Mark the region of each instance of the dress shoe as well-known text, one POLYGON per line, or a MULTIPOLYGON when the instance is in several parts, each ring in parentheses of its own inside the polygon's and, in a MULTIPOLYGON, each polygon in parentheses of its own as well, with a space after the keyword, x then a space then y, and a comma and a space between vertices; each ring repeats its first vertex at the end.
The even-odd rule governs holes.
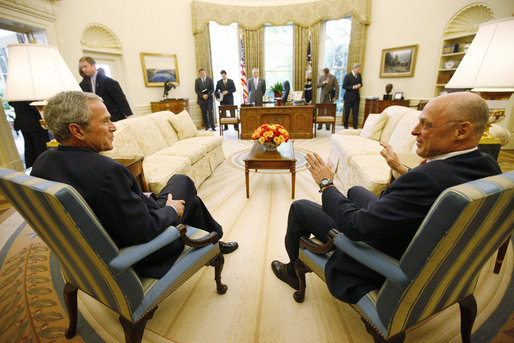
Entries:
POLYGON ((276 277, 280 279, 282 281, 286 283, 294 289, 299 291, 299 280, 295 277, 291 276, 287 271, 287 265, 276 260, 274 260, 271 264, 272 269, 276 277))
POLYGON ((322 129, 322 125, 318 125, 317 128, 317 130, 321 130, 322 129))
POLYGON ((238 247, 238 243, 236 242, 225 242, 219 241, 220 252, 223 254, 227 254, 231 253, 237 249, 238 247))
POLYGON ((211 129, 212 131, 216 131, 216 127, 212 127, 211 129))
POLYGON ((330 129, 330 125, 327 125, 326 128, 327 131, 331 130, 330 129))
POLYGON ((205 131, 209 131, 210 129, 209 128, 205 128, 205 131))
POLYGON ((228 126, 226 124, 223 129, 223 131, 227 131, 228 130, 228 126))

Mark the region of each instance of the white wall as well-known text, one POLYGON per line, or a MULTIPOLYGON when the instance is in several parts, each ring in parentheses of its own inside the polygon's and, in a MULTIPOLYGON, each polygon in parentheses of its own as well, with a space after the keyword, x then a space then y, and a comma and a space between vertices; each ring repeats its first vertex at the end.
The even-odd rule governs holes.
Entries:
MULTIPOLYGON (((174 97, 189 97, 192 113, 196 112, 196 96, 194 92, 194 80, 197 76, 197 72, 191 16, 191 0, 154 0, 150 1, 122 0, 92 0, 79 5, 75 0, 53 1, 56 24, 56 40, 51 33, 50 43, 57 44, 63 56, 79 81, 77 68, 78 60, 82 55, 80 40, 85 27, 92 23, 100 23, 110 28, 120 39, 122 46, 127 92, 131 106, 138 112, 149 111, 149 102, 161 100, 163 90, 159 87, 145 87, 139 52, 168 53, 177 55, 180 80, 180 85, 170 94, 174 97)), ((372 0, 371 23, 368 30, 367 43, 363 74, 362 96, 380 96, 384 91, 385 84, 391 82, 394 86, 393 91, 403 91, 406 98, 415 99, 432 97, 436 70, 439 59, 441 39, 445 26, 455 13, 465 6, 475 2, 470 0, 440 0, 422 1, 400 0, 372 0), (408 78, 379 78, 379 67, 382 49, 414 44, 419 45, 414 77, 408 78)), ((488 0, 483 2, 491 7, 496 18, 510 16, 514 11, 514 2, 510 0, 488 0)), ((244 5, 271 5, 277 3, 273 0, 266 0, 259 2, 252 0, 208 0, 216 3, 244 5)), ((305 0, 282 0, 280 4, 305 2, 305 0)))
MULTIPOLYGON (((405 99, 427 99, 433 96, 434 86, 439 60, 443 32, 447 24, 458 11, 468 5, 477 2, 468 0, 437 0, 423 1, 401 0, 372 0, 371 22, 368 29, 366 52, 363 71, 363 87, 360 95, 369 96, 382 96, 385 92, 385 86, 388 82, 393 84, 393 93, 397 91, 403 91, 405 99), (379 74, 382 49, 419 44, 414 76, 407 78, 380 78, 379 74)), ((488 0, 482 2, 492 9, 495 19, 511 16, 514 12, 514 0, 488 0)))

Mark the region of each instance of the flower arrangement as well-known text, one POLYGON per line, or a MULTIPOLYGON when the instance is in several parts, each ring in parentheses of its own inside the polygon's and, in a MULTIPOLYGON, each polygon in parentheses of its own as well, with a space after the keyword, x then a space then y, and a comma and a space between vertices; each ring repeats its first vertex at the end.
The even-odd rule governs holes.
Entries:
POLYGON ((277 124, 264 124, 257 128, 254 132, 252 136, 252 140, 258 140, 260 144, 265 145, 263 146, 268 146, 272 144, 277 146, 284 142, 288 142, 290 138, 288 131, 281 125, 277 124))

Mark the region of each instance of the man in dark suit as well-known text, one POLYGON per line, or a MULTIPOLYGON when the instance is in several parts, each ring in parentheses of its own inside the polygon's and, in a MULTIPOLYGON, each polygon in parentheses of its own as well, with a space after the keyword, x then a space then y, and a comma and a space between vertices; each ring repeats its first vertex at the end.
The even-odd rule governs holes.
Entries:
MULTIPOLYGON (((217 232, 220 238, 223 234, 222 227, 214 220, 197 194, 193 181, 184 175, 174 175, 158 196, 142 193, 137 182, 129 170, 114 160, 98 153, 112 149, 113 132, 117 129, 110 120, 110 115, 100 97, 93 94, 80 92, 61 92, 49 100, 45 112, 45 119, 53 135, 60 144, 58 148, 48 150, 37 158, 32 170, 32 175, 71 185, 82 195, 118 247, 121 248, 150 241, 171 225, 186 224, 211 232, 217 232)), ((137 263, 134 267, 136 272, 143 277, 160 278, 168 271, 183 250, 183 242, 179 239, 164 247, 137 263)), ((228 243, 220 242, 221 253, 229 253, 237 249, 237 243, 233 242, 228 243)))
MULTIPOLYGON (((221 74, 222 79, 219 80, 216 85, 215 92, 214 92, 217 100, 220 101, 220 105, 233 105, 234 103, 233 94, 236 90, 235 84, 234 84, 233 80, 227 78, 226 70, 221 70, 220 74, 221 74)), ((234 123, 234 129, 238 131, 238 125, 234 123)), ((228 126, 224 124, 224 130, 228 130, 228 126)))
MULTIPOLYGON (((392 168, 403 174, 388 187, 379 198, 362 187, 351 187, 346 198, 332 183, 333 173, 331 166, 323 161, 317 154, 307 156, 308 166, 314 180, 320 187, 322 194, 322 206, 310 201, 302 200, 294 202, 290 209, 285 244, 290 260, 288 264, 272 261, 272 269, 276 276, 297 290, 298 280, 294 272, 293 264, 298 257, 300 237, 313 235, 326 243, 329 229, 336 228, 352 240, 363 241, 390 256, 400 259, 436 198, 447 188, 473 180, 501 173, 497 163, 488 155, 482 153, 476 148, 489 118, 489 110, 484 100, 472 93, 454 93, 433 99, 428 103, 419 117, 419 122, 412 132, 416 138, 417 154, 427 159, 426 163, 410 170, 402 166, 392 148, 384 143, 381 153, 392 168)), ((354 304, 366 293, 381 286, 384 280, 382 276, 336 249, 325 268, 326 281, 330 292, 340 300, 354 304)))
POLYGON ((111 115, 112 122, 124 119, 133 114, 126 98, 118 82, 110 78, 103 73, 98 72, 96 68, 96 61, 87 55, 79 60, 80 70, 86 75, 80 83, 81 89, 85 92, 89 92, 97 94, 102 98, 107 109, 111 115))
MULTIPOLYGON (((330 74, 330 70, 327 68, 323 68, 323 75, 320 76, 317 84, 317 88, 321 88, 321 92, 319 102, 321 104, 330 104, 335 102, 339 97, 339 87, 337 77, 334 75, 330 74)), ((330 124, 326 122, 326 130, 330 130, 330 124)), ((322 128, 322 124, 318 124, 317 128, 318 130, 322 128)))
POLYGON ((15 112, 14 129, 21 131, 24 139, 24 147, 25 167, 27 168, 31 167, 38 156, 46 150, 46 144, 50 139, 48 131, 42 128, 40 122, 41 116, 38 109, 30 105, 30 101, 12 101, 8 104, 13 107, 15 112))
POLYGON ((266 92, 266 83, 264 79, 259 77, 259 69, 255 67, 252 71, 253 77, 248 80, 248 85, 249 103, 258 106, 263 106, 263 97, 266 92))
POLYGON ((348 122, 351 109, 352 113, 353 125, 354 130, 358 128, 358 120, 360 97, 359 89, 362 87, 362 78, 360 72, 361 68, 360 64, 357 63, 353 65, 351 72, 345 75, 343 83, 343 88, 345 89, 344 100, 344 109, 343 107, 344 115, 343 124, 345 129, 348 129, 348 122))
POLYGON ((213 109, 213 99, 212 95, 214 90, 214 87, 212 78, 206 76, 206 71, 202 67, 199 71, 200 77, 196 79, 195 84, 195 91, 197 95, 197 103, 199 104, 202 114, 203 121, 206 132, 210 128, 215 132, 216 128, 214 120, 213 109))

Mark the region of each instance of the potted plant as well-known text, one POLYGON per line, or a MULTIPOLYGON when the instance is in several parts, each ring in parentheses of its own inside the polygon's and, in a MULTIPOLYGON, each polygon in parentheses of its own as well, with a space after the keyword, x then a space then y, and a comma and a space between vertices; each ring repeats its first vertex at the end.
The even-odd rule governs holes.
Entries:
POLYGON ((271 86, 269 90, 274 93, 275 98, 280 98, 283 92, 283 88, 281 83, 280 82, 276 82, 273 86, 271 86))

